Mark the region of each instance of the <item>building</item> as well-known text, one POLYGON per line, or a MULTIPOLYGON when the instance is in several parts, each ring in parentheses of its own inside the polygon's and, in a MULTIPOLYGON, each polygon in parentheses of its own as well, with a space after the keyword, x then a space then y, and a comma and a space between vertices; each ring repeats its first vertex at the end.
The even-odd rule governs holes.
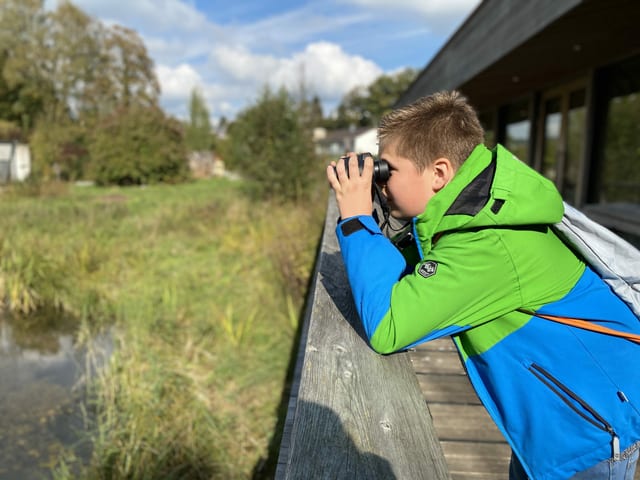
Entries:
POLYGON ((31 171, 31 159, 29 146, 13 141, 8 142, 4 141, 0 141, 0 183, 6 183, 14 181, 24 181, 29 175, 31 171))
POLYGON ((225 175, 225 166, 223 160, 217 156, 213 151, 194 151, 189 153, 188 161, 189 168, 194 178, 200 178, 221 177, 225 175))
POLYGON ((357 128, 353 127, 345 129, 328 130, 324 128, 315 128, 313 134, 313 139, 315 146, 315 152, 319 155, 325 155, 338 157, 350 151, 359 152, 369 152, 375 155, 378 153, 377 142, 377 129, 372 127, 365 127, 357 128))
POLYGON ((534 1, 484 0, 471 14, 400 98, 396 106, 405 105, 421 97, 442 89, 458 89, 466 95, 478 111, 487 133, 486 144, 501 143, 534 168, 555 182, 565 200, 636 244, 640 243, 640 37, 636 32, 640 17, 640 3, 636 0, 538 0, 534 1))

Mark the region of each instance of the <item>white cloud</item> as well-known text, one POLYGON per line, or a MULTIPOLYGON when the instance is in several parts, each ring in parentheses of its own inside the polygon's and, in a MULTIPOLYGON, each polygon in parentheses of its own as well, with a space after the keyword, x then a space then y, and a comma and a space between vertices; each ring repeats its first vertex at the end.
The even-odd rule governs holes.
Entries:
POLYGON ((212 59, 215 66, 228 75, 235 81, 255 87, 268 84, 276 88, 283 86, 293 93, 303 84, 310 94, 316 94, 327 100, 337 100, 356 86, 367 85, 384 72, 375 63, 357 55, 350 55, 338 45, 328 42, 311 43, 302 51, 287 57, 278 58, 271 55, 261 55, 253 53, 242 47, 219 46, 212 51, 212 59))
POLYGON ((191 91, 197 87, 202 89, 204 83, 200 75, 191 65, 185 64, 181 64, 174 68, 166 65, 158 65, 156 68, 156 73, 161 86, 162 96, 169 101, 180 99, 189 98, 191 91))
MULTIPOLYGON (((382 69, 373 62, 360 56, 347 54, 339 45, 327 42, 309 44, 304 51, 294 56, 293 62, 304 66, 304 79, 311 89, 320 96, 330 99, 339 99, 346 93, 356 87, 368 85, 383 73, 382 69)), ((295 72, 287 71, 289 79, 295 72)))
POLYGON ((270 76, 277 70, 282 61, 270 55, 261 55, 250 52, 247 48, 239 45, 234 46, 230 45, 220 45, 215 47, 211 53, 211 57, 214 67, 219 67, 222 73, 227 75, 236 81, 251 83, 259 83, 266 82, 270 76))

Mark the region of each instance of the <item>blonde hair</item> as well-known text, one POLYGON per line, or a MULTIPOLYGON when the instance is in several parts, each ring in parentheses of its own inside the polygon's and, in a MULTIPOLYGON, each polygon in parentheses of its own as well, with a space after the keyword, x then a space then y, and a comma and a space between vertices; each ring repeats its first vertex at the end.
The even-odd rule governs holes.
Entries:
POLYGON ((381 119, 378 129, 379 152, 383 153, 384 149, 394 147, 396 154, 407 158, 414 162, 419 171, 423 171, 435 159, 443 157, 449 159, 457 171, 476 146, 484 141, 484 132, 475 111, 464 96, 457 91, 442 91, 422 98, 411 104, 392 111, 381 119))

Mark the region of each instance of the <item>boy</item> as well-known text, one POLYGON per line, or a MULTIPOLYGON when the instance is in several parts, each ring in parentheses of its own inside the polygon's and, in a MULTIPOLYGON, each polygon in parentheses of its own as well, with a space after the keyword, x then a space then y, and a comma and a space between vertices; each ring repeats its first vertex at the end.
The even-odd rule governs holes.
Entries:
POLYGON ((481 400, 513 449, 510 479, 632 479, 640 445, 640 346, 627 340, 563 325, 534 315, 547 314, 587 319, 623 331, 640 333, 640 323, 630 310, 548 227, 563 217, 563 201, 553 184, 498 145, 492 152, 483 145, 483 131, 474 110, 458 92, 439 92, 383 117, 378 130, 380 159, 389 163, 391 175, 382 188, 393 216, 412 220, 418 260, 415 265, 385 237, 372 217, 371 183, 374 162, 368 157, 359 175, 355 154, 350 154, 348 174, 342 161, 327 166, 327 177, 336 195, 341 217, 336 230, 355 303, 371 345, 379 353, 395 352, 441 336, 452 335, 470 379, 481 400))

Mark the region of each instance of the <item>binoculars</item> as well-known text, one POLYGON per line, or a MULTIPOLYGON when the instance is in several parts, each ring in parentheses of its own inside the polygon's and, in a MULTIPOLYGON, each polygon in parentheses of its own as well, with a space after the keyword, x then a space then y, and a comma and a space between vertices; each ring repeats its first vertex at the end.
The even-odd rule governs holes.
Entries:
MULTIPOLYGON (((389 164, 384 160, 377 160, 370 152, 360 153, 356 156, 360 175, 363 171, 365 158, 370 155, 374 160, 373 181, 376 183, 385 183, 389 179, 390 173, 389 164)), ((341 159, 344 163, 347 175, 349 177, 349 157, 341 157, 341 159)))

